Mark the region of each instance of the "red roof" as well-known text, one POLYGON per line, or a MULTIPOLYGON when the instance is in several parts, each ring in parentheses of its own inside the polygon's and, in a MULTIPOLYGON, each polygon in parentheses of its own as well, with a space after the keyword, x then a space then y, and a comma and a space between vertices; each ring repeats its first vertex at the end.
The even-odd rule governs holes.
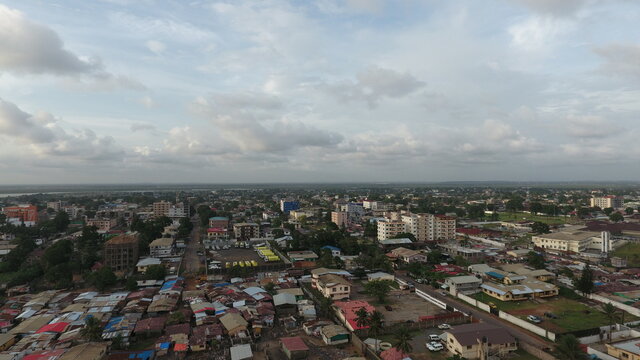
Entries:
POLYGON ((408 355, 399 350, 394 347, 384 351, 380 354, 380 357, 384 360, 401 360, 408 357, 408 355))
POLYGON ((36 352, 29 355, 24 356, 22 360, 53 360, 58 358, 67 351, 65 350, 67 349, 57 349, 55 350, 49 350, 36 352))
POLYGON ((301 337, 286 337, 280 339, 281 343, 285 347, 290 351, 308 351, 309 349, 301 337))
POLYGON ((174 351, 187 351, 188 345, 189 344, 177 343, 174 346, 174 351))
POLYGON ((207 232, 227 232, 228 230, 223 228, 219 228, 220 227, 216 228, 209 228, 208 227, 207 232))
POLYGON ((366 301, 355 300, 353 301, 340 301, 334 302, 334 306, 338 307, 343 314, 345 318, 354 330, 363 329, 369 326, 357 326, 356 321, 357 317, 356 313, 359 309, 364 307, 368 313, 372 313, 376 309, 366 301))
POLYGON ((65 331, 69 324, 68 322, 59 322, 57 323, 49 324, 42 326, 38 331, 37 329, 36 333, 50 332, 53 332, 60 333, 65 331))

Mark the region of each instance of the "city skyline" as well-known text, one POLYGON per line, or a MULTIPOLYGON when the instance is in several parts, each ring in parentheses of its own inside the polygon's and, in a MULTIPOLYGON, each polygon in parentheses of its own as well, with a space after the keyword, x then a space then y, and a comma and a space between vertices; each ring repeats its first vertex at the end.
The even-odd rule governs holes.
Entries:
POLYGON ((640 176, 638 134, 640 59, 637 24, 640 20, 638 5, 627 1, 572 0, 568 1, 499 0, 479 3, 466 1, 392 3, 381 0, 318 1, 309 4, 281 1, 216 1, 172 2, 123 0, 44 2, 38 1, 0 2, 0 184, 182 183, 380 182, 632 180, 640 176))

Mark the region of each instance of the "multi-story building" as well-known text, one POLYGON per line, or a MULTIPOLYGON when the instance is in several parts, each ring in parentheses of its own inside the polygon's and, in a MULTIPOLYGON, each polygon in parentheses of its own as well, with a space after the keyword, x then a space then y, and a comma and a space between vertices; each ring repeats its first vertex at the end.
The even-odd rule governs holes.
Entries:
POLYGON ((60 200, 56 201, 50 202, 47 202, 47 207, 48 209, 52 209, 57 212, 61 210, 62 210, 63 206, 64 206, 64 202, 60 200))
POLYGON ((217 217, 213 217, 209 218, 209 227, 212 228, 228 228, 229 224, 229 220, 227 217, 223 217, 215 216, 217 217))
POLYGON ((461 293, 467 295, 476 293, 480 291, 480 287, 483 281, 477 277, 472 275, 466 276, 457 276, 449 277, 445 279, 445 283, 448 287, 449 292, 455 296, 457 293, 461 293))
POLYGON ((88 226, 95 226, 98 230, 100 232, 106 232, 117 225, 117 219, 113 218, 95 218, 93 219, 87 219, 86 224, 88 226))
POLYGON ((17 225, 34 226, 38 221, 38 211, 37 206, 29 204, 23 204, 15 206, 4 207, 2 212, 6 217, 6 222, 17 225))
POLYGON ((440 240, 444 240, 455 239, 456 225, 456 218, 451 216, 441 215, 435 215, 433 218, 433 239, 437 241, 440 240))
POLYGON ((338 211, 333 211, 331 214, 331 221, 337 225, 339 227, 348 227, 349 225, 348 217, 346 212, 338 211))
POLYGON ((598 207, 602 209, 609 208, 620 209, 624 208, 624 198, 620 196, 608 195, 609 196, 597 197, 592 197, 590 200, 590 207, 598 207))
POLYGON ((105 265, 111 268, 115 272, 125 272, 134 267, 138 261, 139 247, 139 236, 136 232, 131 234, 123 234, 110 239, 104 245, 104 259, 105 265))
POLYGON ((383 240, 387 240, 392 238, 402 233, 406 233, 406 225, 403 221, 399 220, 392 220, 387 219, 383 220, 379 220, 377 223, 377 237, 379 241, 383 240))
POLYGON ((333 300, 339 300, 348 299, 350 296, 351 283, 342 277, 338 275, 332 274, 328 274, 319 276, 317 283, 317 288, 324 296, 332 299, 333 300))
POLYGON ((289 199, 281 199, 280 202, 280 208, 283 213, 288 214, 290 211, 299 209, 300 205, 298 201, 293 200, 289 199))
POLYGON ((153 241, 149 244, 150 256, 157 258, 171 256, 173 252, 174 244, 174 238, 158 238, 153 241))
POLYGON ((229 232, 227 228, 208 228, 207 231, 207 238, 211 240, 225 240, 229 238, 229 232))
POLYGON ((564 231, 546 234, 536 235, 531 238, 535 246, 546 249, 578 253, 586 251, 590 249, 595 250, 600 250, 603 252, 608 252, 623 243, 611 239, 610 233, 606 232, 601 232, 587 231, 580 229, 570 229, 564 231))
POLYGON ((153 213, 154 217, 168 216, 169 215, 169 211, 172 205, 171 202, 165 201, 161 201, 157 202, 154 202, 152 206, 153 208, 153 213))
POLYGON ((429 214, 415 214, 409 213, 401 215, 402 222, 405 223, 406 227, 405 232, 411 233, 416 237, 416 241, 423 242, 428 241, 432 241, 434 237, 432 233, 433 225, 433 215, 429 214))
POLYGON ((359 223, 364 215, 364 209, 362 203, 355 203, 351 202, 340 206, 340 211, 345 212, 347 216, 350 223, 359 223))
POLYGON ((238 240, 246 241, 252 238, 256 238, 260 237, 260 226, 256 223, 237 223, 233 225, 233 229, 235 237, 238 240))

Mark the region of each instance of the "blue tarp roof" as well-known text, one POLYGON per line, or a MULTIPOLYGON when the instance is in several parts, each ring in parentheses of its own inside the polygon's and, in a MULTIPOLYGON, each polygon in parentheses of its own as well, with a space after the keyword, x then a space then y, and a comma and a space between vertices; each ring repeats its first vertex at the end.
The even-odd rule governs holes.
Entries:
POLYGON ((326 245, 321 248, 322 249, 328 249, 338 251, 342 250, 341 249, 337 247, 328 245, 326 245))
POLYGON ((487 272, 486 273, 486 274, 492 277, 498 278, 499 279, 503 279, 505 276, 501 274, 491 271, 487 272))

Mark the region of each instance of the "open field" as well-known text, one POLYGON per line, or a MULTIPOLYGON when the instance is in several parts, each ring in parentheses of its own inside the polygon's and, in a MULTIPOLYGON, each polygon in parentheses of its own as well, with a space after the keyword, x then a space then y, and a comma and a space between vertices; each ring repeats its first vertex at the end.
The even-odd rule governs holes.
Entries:
MULTIPOLYGON (((519 317, 525 320, 528 315, 536 315, 543 319, 542 323, 537 325, 541 327, 556 333, 561 333, 598 327, 608 325, 609 321, 603 312, 596 308, 589 306, 578 301, 561 297, 532 301, 523 301, 503 302, 480 292, 473 297, 485 303, 493 302, 497 308, 508 313, 519 317), (548 318, 543 313, 550 312, 557 316, 557 319, 548 318)), ((625 321, 632 321, 636 319, 633 315, 625 314, 625 321)))
POLYGON ((627 260, 628 266, 632 267, 636 267, 640 266, 640 243, 628 243, 616 249, 613 253, 613 255, 627 260))
POLYGON ((527 213, 523 213, 519 212, 515 213, 507 212, 499 212, 498 215, 500 221, 536 221, 546 223, 550 225, 555 225, 559 224, 570 223, 571 221, 570 217, 556 216, 552 216, 534 215, 527 213))

